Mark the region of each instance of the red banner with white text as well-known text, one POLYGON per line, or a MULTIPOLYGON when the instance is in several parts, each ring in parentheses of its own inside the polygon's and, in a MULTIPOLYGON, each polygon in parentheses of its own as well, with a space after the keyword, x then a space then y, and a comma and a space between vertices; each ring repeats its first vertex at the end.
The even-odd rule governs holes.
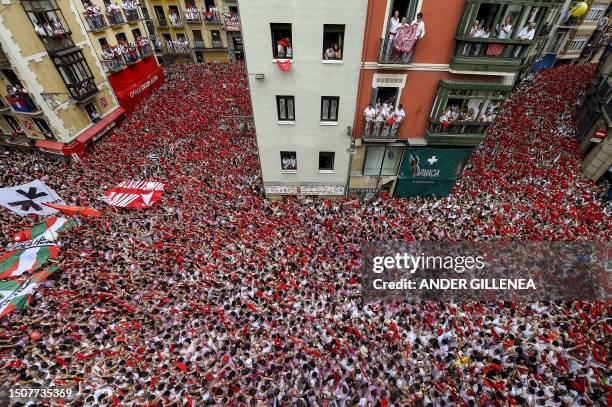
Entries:
POLYGON ((158 65, 154 56, 150 56, 133 65, 129 66, 118 72, 109 76, 109 81, 119 101, 120 105, 128 111, 133 110, 140 100, 145 96, 156 90, 164 81, 164 76, 163 69, 158 65))

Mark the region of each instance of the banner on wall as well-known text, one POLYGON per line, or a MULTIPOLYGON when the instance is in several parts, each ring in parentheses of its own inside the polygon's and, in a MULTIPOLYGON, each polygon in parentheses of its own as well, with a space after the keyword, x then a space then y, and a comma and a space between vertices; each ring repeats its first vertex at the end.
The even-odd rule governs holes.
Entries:
POLYGON ((404 152, 398 175, 398 180, 395 195, 401 197, 433 196, 440 197, 448 195, 457 178, 461 175, 472 151, 471 149, 456 149, 406 148, 404 152))
POLYGON ((109 76, 109 81, 116 95, 121 106, 128 111, 133 110, 142 98, 156 90, 164 81, 164 76, 163 69, 158 65, 154 56, 149 56, 143 60, 120 71, 109 76))

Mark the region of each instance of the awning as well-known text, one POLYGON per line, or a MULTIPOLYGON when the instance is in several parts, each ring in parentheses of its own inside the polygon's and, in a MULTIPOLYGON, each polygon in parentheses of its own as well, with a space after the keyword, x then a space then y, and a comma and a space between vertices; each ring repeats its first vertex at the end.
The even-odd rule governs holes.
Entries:
POLYGON ((100 136, 114 126, 114 122, 125 113, 125 109, 119 107, 103 118, 81 134, 76 140, 81 143, 85 145, 92 139, 97 139, 97 136, 100 136))
POLYGON ((117 119, 121 117, 125 113, 125 109, 119 107, 86 130, 73 141, 71 143, 67 144, 56 141, 44 140, 36 140, 36 146, 43 151, 56 154, 60 154, 69 156, 73 154, 78 154, 82 152, 86 144, 92 140, 96 140, 104 134, 114 126, 117 119))

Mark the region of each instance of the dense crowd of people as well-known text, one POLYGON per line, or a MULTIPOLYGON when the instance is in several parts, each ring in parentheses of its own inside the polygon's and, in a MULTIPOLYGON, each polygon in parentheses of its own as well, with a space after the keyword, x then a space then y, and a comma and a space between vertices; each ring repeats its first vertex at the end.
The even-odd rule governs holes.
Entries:
MULTIPOLYGON (((0 387, 26 387, 51 381, 56 385, 74 388, 77 396, 65 405, 188 406, 346 406, 605 405, 610 402, 610 302, 363 303, 359 281, 361 243, 382 240, 610 240, 610 211, 599 203, 597 185, 579 175, 580 153, 575 141, 573 117, 593 67, 568 66, 546 71, 515 90, 448 198, 401 200, 383 195, 367 202, 349 198, 331 202, 314 198, 271 201, 264 197, 253 126, 244 134, 239 131, 240 117, 251 114, 246 73, 242 64, 176 65, 166 69, 167 82, 79 163, 66 163, 15 152, 0 153, 0 186, 12 186, 38 178, 57 191, 66 202, 90 206, 103 211, 102 218, 89 219, 63 235, 58 265, 62 269, 39 288, 29 309, 0 320, 0 387), (105 190, 129 178, 166 182, 167 192, 158 206, 147 211, 112 208, 97 200, 105 190)), ((36 223, 36 219, 20 218, 4 210, 0 221, 4 245, 19 230, 36 223)))

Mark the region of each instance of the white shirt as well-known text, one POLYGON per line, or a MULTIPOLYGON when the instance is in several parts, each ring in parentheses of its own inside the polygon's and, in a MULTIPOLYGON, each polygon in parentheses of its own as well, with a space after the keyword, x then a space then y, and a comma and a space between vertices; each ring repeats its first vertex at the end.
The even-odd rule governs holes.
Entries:
POLYGON ((405 111, 402 109, 396 109, 395 112, 395 122, 397 123, 401 123, 403 120, 405 116, 405 111))
POLYGON ((512 33, 512 25, 510 24, 502 24, 499 31, 498 36, 499 39, 509 39, 512 33))
POLYGON ((364 115, 367 121, 372 121, 375 116, 376 112, 374 108, 370 107, 367 107, 364 111, 364 115))
POLYGON ((527 26, 523 28, 519 34, 518 37, 520 40, 533 40, 535 32, 535 30, 527 26))
POLYGON ((414 24, 418 24, 418 26, 416 32, 416 39, 420 39, 424 37, 425 33, 425 25, 424 21, 417 22, 416 18, 412 23, 414 26, 414 24))
POLYGON ((400 25, 400 19, 393 16, 389 21, 388 33, 395 34, 397 30, 400 25))

